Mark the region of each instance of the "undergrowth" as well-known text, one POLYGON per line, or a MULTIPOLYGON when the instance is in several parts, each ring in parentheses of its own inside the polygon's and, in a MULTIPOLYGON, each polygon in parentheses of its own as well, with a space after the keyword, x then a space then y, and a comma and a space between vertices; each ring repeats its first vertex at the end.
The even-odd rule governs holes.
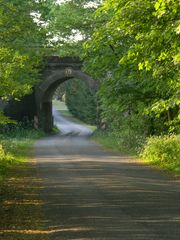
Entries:
POLYGON ((106 148, 116 152, 119 152, 123 154, 127 154, 136 155, 138 151, 138 150, 143 143, 144 142, 144 138, 142 136, 128 135, 125 133, 118 134, 111 131, 103 130, 98 129, 98 130, 95 131, 92 137, 93 140, 101 144, 106 148))
POLYGON ((155 136, 148 138, 147 139, 145 144, 140 153, 140 157, 145 161, 161 167, 162 168, 170 170, 176 173, 180 174, 180 136, 178 135, 166 135, 164 136, 155 136))
POLYGON ((28 151, 36 139, 40 138, 43 134, 44 133, 40 130, 36 130, 32 128, 29 126, 22 126, 22 124, 17 124, 19 125, 14 125, 10 127, 5 126, 1 125, 0 128, 0 179, 1 179, 7 174, 9 169, 15 165, 21 163, 25 162, 28 158, 28 151))
POLYGON ((180 174, 180 135, 153 136, 146 139, 142 136, 138 136, 134 135, 134 137, 128 136, 122 133, 118 135, 110 131, 104 130, 98 130, 93 133, 92 139, 101 144, 106 148, 119 153, 124 154, 132 155, 140 157, 143 161, 157 166, 163 169, 169 170, 177 174, 180 174))

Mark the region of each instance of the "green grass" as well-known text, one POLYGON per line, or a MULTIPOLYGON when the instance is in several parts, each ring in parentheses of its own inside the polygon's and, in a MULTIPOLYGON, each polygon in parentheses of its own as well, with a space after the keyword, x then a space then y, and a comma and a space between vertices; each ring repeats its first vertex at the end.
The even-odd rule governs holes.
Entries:
POLYGON ((118 138, 115 134, 110 131, 102 130, 96 130, 92 136, 92 140, 93 140, 98 143, 105 147, 106 149, 123 154, 127 154, 132 156, 136 155, 136 153, 135 146, 130 146, 124 142, 122 138, 118 138))
POLYGON ((67 107, 65 103, 57 100, 53 100, 53 106, 54 106, 56 110, 67 112, 68 111, 67 107))
POLYGON ((91 139, 108 149, 118 153, 129 155, 137 157, 140 157, 142 161, 156 166, 160 168, 160 169, 164 169, 172 172, 180 176, 180 136, 176 135, 158 136, 147 138, 146 141, 142 137, 139 142, 139 139, 132 144, 130 139, 128 140, 122 136, 118 138, 117 135, 111 132, 100 130, 96 130, 93 135, 91 139), (128 143, 129 140, 129 145, 128 143))
POLYGON ((42 131, 29 128, 30 129, 24 129, 16 126, 14 129, 8 130, 3 133, 0 133, 0 179, 2 179, 8 172, 12 167, 18 164, 23 163, 28 160, 29 152, 29 150, 32 146, 35 140, 39 138, 44 135, 42 131))
POLYGON ((111 133, 102 131, 98 130, 100 131, 96 131, 93 135, 91 139, 105 147, 107 149, 117 152, 119 152, 119 147, 117 142, 115 138, 113 137, 111 133))
POLYGON ((61 116, 65 117, 67 119, 76 123, 82 124, 82 125, 86 126, 94 131, 95 131, 97 127, 96 126, 87 124, 80 120, 74 117, 69 111, 65 103, 63 102, 59 102, 61 101, 54 100, 53 103, 54 108, 59 112, 61 116))

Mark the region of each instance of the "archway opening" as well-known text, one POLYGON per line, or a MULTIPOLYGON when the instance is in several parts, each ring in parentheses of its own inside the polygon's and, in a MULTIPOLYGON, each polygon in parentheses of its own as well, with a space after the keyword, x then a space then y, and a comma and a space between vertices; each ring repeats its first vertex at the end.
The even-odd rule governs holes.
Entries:
POLYGON ((59 86, 56 90, 53 97, 54 101, 54 108, 58 108, 61 114, 65 116, 66 117, 72 116, 78 119, 87 124, 94 125, 98 124, 97 123, 97 106, 96 89, 95 89, 84 81, 81 80, 76 78, 73 78, 66 81, 59 86))
MULTIPOLYGON (((36 90, 36 100, 38 107, 38 111, 41 127, 47 132, 51 132, 54 125, 53 114, 53 98, 58 98, 57 95, 58 90, 64 88, 64 102, 69 108, 70 112, 78 118, 88 123, 96 123, 96 109, 97 109, 95 96, 96 88, 96 83, 91 77, 84 73, 78 70, 74 71, 74 70, 67 72, 62 70, 60 71, 58 70, 49 75, 36 90), (92 106, 94 103, 94 113, 92 110, 92 106), (90 115, 95 115, 91 117, 90 115), (69 76, 66 75, 69 74, 69 76)), ((63 100, 61 97, 61 102, 63 100)))

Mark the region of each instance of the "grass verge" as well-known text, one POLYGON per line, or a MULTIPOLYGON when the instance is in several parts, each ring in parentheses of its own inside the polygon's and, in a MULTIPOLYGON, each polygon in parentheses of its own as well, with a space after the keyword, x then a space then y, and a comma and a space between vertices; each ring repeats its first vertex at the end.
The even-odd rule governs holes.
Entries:
POLYGON ((124 138, 117 137, 113 132, 104 130, 99 130, 99 129, 95 131, 92 136, 92 140, 93 140, 98 143, 99 143, 105 147, 105 148, 113 151, 116 152, 123 154, 127 154, 133 156, 137 155, 137 152, 135 143, 133 141, 133 146, 130 141, 124 140, 124 138))
POLYGON ((1 218, 0 225, 0 238, 11 240, 27 239, 36 240, 45 240, 49 237, 42 231, 45 229, 42 208, 43 202, 39 195, 39 192, 41 188, 41 180, 38 175, 35 161, 31 157, 30 150, 35 140, 45 135, 42 131, 36 130, 29 128, 27 129, 16 125, 10 130, 6 129, 6 127, 1 128, 0 141, 0 180, 0 214, 1 218))
POLYGON ((28 158, 28 152, 31 147, 36 139, 37 139, 44 135, 42 131, 29 128, 27 129, 17 126, 13 128, 14 129, 4 131, 3 133, 0 133, 0 179, 2 179, 7 173, 9 169, 18 164, 25 162, 28 158))
POLYGON ((147 138, 146 140, 142 137, 140 140, 135 138, 133 139, 129 139, 123 136, 118 138, 117 135, 107 131, 98 130, 93 133, 92 139, 96 142, 99 143, 105 147, 105 148, 119 153, 133 156, 140 157, 142 161, 146 163, 151 164, 165 170, 171 171, 177 175, 180 175, 180 136, 178 135, 155 136, 147 138))

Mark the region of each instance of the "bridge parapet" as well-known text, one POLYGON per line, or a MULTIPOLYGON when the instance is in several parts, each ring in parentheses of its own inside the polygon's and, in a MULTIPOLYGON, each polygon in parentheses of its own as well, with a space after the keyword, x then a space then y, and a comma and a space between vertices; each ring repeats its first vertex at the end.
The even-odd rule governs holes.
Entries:
POLYGON ((74 70, 78 70, 81 69, 82 65, 83 62, 78 58, 76 57, 65 57, 51 56, 46 58, 45 69, 64 69, 68 67, 72 67, 74 70))

